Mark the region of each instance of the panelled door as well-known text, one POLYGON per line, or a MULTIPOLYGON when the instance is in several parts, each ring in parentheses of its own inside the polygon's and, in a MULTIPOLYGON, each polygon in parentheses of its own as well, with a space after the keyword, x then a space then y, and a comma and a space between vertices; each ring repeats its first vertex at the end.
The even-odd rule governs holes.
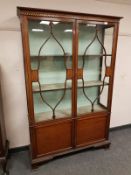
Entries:
POLYGON ((79 20, 77 24, 78 42, 78 47, 77 78, 77 105, 76 140, 76 146, 83 146, 94 143, 99 141, 106 140, 106 135, 109 123, 109 115, 110 110, 109 103, 109 91, 110 85, 112 78, 112 72, 113 68, 111 64, 113 43, 113 39, 114 27, 113 23, 110 23, 106 21, 101 22, 89 21, 81 21, 79 20))
POLYGON ((56 152, 71 148, 73 144, 73 139, 74 129, 73 131, 74 123, 74 114, 73 110, 74 102, 74 91, 73 78, 74 66, 73 61, 74 49, 74 37, 73 32, 75 28, 74 20, 55 19, 45 18, 40 20, 35 18, 34 20, 31 16, 28 20, 28 28, 29 48, 30 52, 29 57, 31 63, 30 68, 31 78, 29 84, 31 84, 32 92, 33 93, 29 95, 33 102, 31 108, 33 108, 33 114, 33 118, 35 125, 35 130, 33 126, 31 128, 35 134, 35 143, 41 143, 36 145, 35 145, 37 152, 36 154, 40 156, 44 154, 56 152))

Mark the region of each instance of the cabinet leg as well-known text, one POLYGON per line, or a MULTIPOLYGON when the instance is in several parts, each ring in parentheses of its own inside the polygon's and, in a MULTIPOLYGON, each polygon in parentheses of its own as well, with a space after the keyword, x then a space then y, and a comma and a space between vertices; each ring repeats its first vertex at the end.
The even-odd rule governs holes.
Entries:
POLYGON ((39 167, 39 165, 37 164, 33 164, 32 167, 33 170, 37 170, 39 167))
POLYGON ((9 175, 9 172, 7 170, 7 164, 8 154, 9 146, 9 142, 10 141, 6 140, 6 147, 5 156, 2 158, 0 162, 2 166, 3 174, 4 175, 9 175))
POLYGON ((105 151, 106 150, 110 149, 110 145, 112 145, 110 143, 104 146, 105 151))
POLYGON ((2 174, 4 175, 9 175, 9 172, 7 171, 2 174))
POLYGON ((9 175, 9 172, 7 170, 7 160, 5 159, 6 160, 2 160, 1 162, 3 173, 3 175, 9 175))

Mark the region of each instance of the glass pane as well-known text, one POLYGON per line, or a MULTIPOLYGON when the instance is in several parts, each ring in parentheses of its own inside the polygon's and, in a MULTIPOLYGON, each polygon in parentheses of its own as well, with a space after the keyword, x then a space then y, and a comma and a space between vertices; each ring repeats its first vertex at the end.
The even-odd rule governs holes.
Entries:
POLYGON ((108 102, 108 95, 109 77, 108 73, 111 65, 112 48, 113 34, 113 26, 111 29, 110 26, 106 23, 96 23, 95 25, 95 22, 91 23, 87 22, 88 23, 80 23, 79 26, 79 33, 78 66, 78 73, 79 71, 83 72, 81 77, 78 78, 78 90, 77 103, 78 111, 77 109, 78 115, 80 115, 85 114, 91 112, 105 111, 107 108, 108 102))
MULTIPOLYGON (((50 107, 46 105, 46 103, 42 101, 42 99, 40 95, 40 93, 35 93, 33 94, 34 100, 34 106, 35 116, 36 122, 44 121, 47 120, 52 119, 52 113, 50 107)), ((60 118, 69 117, 71 116, 71 99, 70 101, 71 95, 71 90, 66 90, 66 93, 64 98, 58 106, 55 112, 55 114, 56 118, 60 118)), ((53 107, 55 106, 57 101, 60 99, 63 94, 63 90, 57 90, 55 91, 48 91, 42 92, 42 95, 47 102, 53 107), (55 94, 55 98, 53 98, 54 96, 54 92, 55 94)))
MULTIPOLYGON (((100 89, 100 87, 96 86, 92 87, 86 87, 84 88, 84 92, 83 94, 83 90, 82 88, 78 88, 78 98, 77 107, 78 105, 77 113, 78 117, 80 115, 86 114, 91 112, 92 110, 91 102, 89 100, 93 101, 97 98, 98 92, 100 89), (88 101, 87 97, 84 95, 87 94, 89 99, 88 101)), ((99 103, 98 99, 97 99, 94 104, 94 111, 97 112, 105 110, 103 107, 98 104, 99 103)))
POLYGON ((67 76, 68 69, 72 69, 72 23, 53 21, 39 21, 29 20, 29 34, 30 48, 31 70, 38 70, 38 81, 32 83, 34 103, 34 113, 36 122, 67 117, 71 117, 71 94, 72 82, 67 76))
POLYGON ((107 54, 112 54, 112 50, 113 38, 114 27, 109 27, 111 28, 105 28, 104 42, 104 46, 106 50, 107 54))

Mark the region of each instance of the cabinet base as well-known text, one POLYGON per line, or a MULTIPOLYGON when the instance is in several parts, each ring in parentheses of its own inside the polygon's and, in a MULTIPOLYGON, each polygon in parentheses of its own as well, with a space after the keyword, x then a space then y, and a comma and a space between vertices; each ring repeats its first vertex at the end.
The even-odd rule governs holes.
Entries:
POLYGON ((70 149, 66 151, 60 153, 56 153, 51 155, 48 155, 38 158, 32 160, 32 168, 34 169, 38 167, 38 166, 51 160, 55 158, 61 157, 62 156, 67 155, 78 152, 83 151, 87 149, 92 149, 90 148, 94 149, 103 148, 107 149, 109 148, 111 143, 109 142, 111 141, 108 140, 99 142, 86 146, 72 149, 70 149))

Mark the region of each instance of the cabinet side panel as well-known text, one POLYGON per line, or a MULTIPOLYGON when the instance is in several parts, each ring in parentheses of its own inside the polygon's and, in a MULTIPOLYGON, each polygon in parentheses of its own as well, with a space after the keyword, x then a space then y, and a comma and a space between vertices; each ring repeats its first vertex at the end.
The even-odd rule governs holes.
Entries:
POLYGON ((24 62, 25 78, 26 89, 27 99, 28 112, 29 116, 28 114, 29 121, 30 123, 34 123, 34 111, 33 104, 32 87, 32 81, 31 72, 30 61, 29 44, 28 37, 29 39, 28 34, 28 21, 26 17, 25 16, 21 16, 20 21, 21 19, 21 24, 22 38, 23 50, 24 62))

